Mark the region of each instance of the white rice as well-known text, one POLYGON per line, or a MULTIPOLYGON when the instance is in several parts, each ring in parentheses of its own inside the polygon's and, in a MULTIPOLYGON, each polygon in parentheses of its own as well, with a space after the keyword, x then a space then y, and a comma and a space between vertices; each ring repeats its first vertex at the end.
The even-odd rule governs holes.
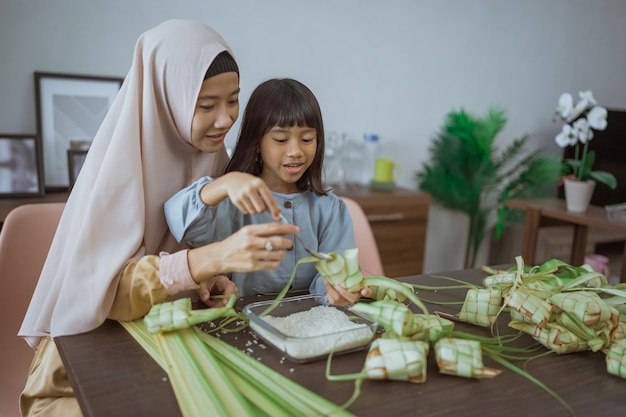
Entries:
POLYGON ((368 324, 352 322, 347 314, 332 306, 315 306, 308 310, 299 312, 283 317, 268 316, 262 317, 266 322, 288 337, 284 339, 263 329, 251 322, 252 328, 269 342, 295 359, 302 359, 311 358, 327 354, 331 351, 337 352, 365 345, 370 341, 373 335, 373 330, 368 324))

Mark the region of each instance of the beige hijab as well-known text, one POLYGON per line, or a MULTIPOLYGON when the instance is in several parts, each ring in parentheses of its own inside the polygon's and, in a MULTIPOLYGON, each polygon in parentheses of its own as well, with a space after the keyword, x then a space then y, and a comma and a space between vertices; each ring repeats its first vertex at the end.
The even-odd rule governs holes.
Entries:
POLYGON ((129 260, 152 254, 180 249, 168 231, 163 211, 163 203, 176 192, 203 175, 215 175, 221 171, 227 159, 225 150, 212 154, 203 153, 191 146, 191 124, 196 102, 205 73, 216 56, 226 50, 232 53, 223 38, 211 28, 197 22, 173 20, 165 22, 141 35, 136 44, 132 66, 118 94, 94 139, 84 165, 67 203, 45 264, 19 334, 35 347, 43 335, 55 336, 75 334, 91 330, 102 324, 111 307, 122 270, 129 260))

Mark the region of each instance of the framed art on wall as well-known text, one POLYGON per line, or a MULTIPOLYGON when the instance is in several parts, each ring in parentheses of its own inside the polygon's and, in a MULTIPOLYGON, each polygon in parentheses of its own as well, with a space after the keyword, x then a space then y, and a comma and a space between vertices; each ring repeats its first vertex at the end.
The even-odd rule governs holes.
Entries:
POLYGON ((67 153, 70 148, 70 143, 88 143, 92 140, 119 90, 123 81, 121 77, 96 76, 40 72, 34 72, 35 84, 37 119, 37 127, 42 143, 44 182, 45 189, 50 191, 67 190, 70 185, 69 171, 67 153))
POLYGON ((42 196, 44 192, 42 162, 39 138, 35 135, 7 134, 0 134, 0 197, 15 197, 42 196))

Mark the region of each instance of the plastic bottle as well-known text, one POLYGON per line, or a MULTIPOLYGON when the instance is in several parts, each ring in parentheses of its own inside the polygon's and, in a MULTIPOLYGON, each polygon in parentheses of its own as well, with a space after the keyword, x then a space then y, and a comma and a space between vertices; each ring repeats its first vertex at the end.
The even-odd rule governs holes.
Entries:
POLYGON ((375 161, 378 156, 379 148, 379 139, 378 135, 366 133, 364 137, 363 168, 362 185, 369 186, 374 176, 375 161))

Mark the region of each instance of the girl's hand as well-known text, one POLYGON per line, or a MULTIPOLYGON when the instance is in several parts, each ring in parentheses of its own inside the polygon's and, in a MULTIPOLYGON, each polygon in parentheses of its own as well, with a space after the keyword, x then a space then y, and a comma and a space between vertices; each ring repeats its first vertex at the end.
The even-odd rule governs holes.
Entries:
POLYGON ((280 208, 277 202, 266 183, 260 178, 250 174, 241 172, 229 172, 203 187, 201 191, 201 198, 205 204, 213 205, 227 197, 243 214, 254 214, 261 213, 266 211, 270 212, 274 219, 278 220, 280 212, 280 208))
POLYGON ((327 297, 329 301, 332 305, 341 306, 345 306, 355 304, 362 297, 370 298, 372 294, 370 287, 363 287, 360 291, 354 292, 350 292, 345 288, 340 285, 333 286, 331 283, 324 279, 324 284, 326 288, 327 292, 327 297))
POLYGON ((293 242, 284 235, 299 233, 299 229, 296 225, 274 222, 250 225, 245 226, 221 242, 212 243, 199 248, 189 249, 188 254, 188 262, 191 274, 195 281, 199 282, 212 276, 231 272, 247 272, 274 269, 278 267, 285 254, 285 250, 293 249, 293 242))
POLYGON ((217 275, 201 282, 197 291, 202 301, 210 308, 227 306, 228 298, 209 298, 212 296, 221 295, 225 296, 234 295, 238 295, 238 288, 227 276, 221 275, 217 275))

